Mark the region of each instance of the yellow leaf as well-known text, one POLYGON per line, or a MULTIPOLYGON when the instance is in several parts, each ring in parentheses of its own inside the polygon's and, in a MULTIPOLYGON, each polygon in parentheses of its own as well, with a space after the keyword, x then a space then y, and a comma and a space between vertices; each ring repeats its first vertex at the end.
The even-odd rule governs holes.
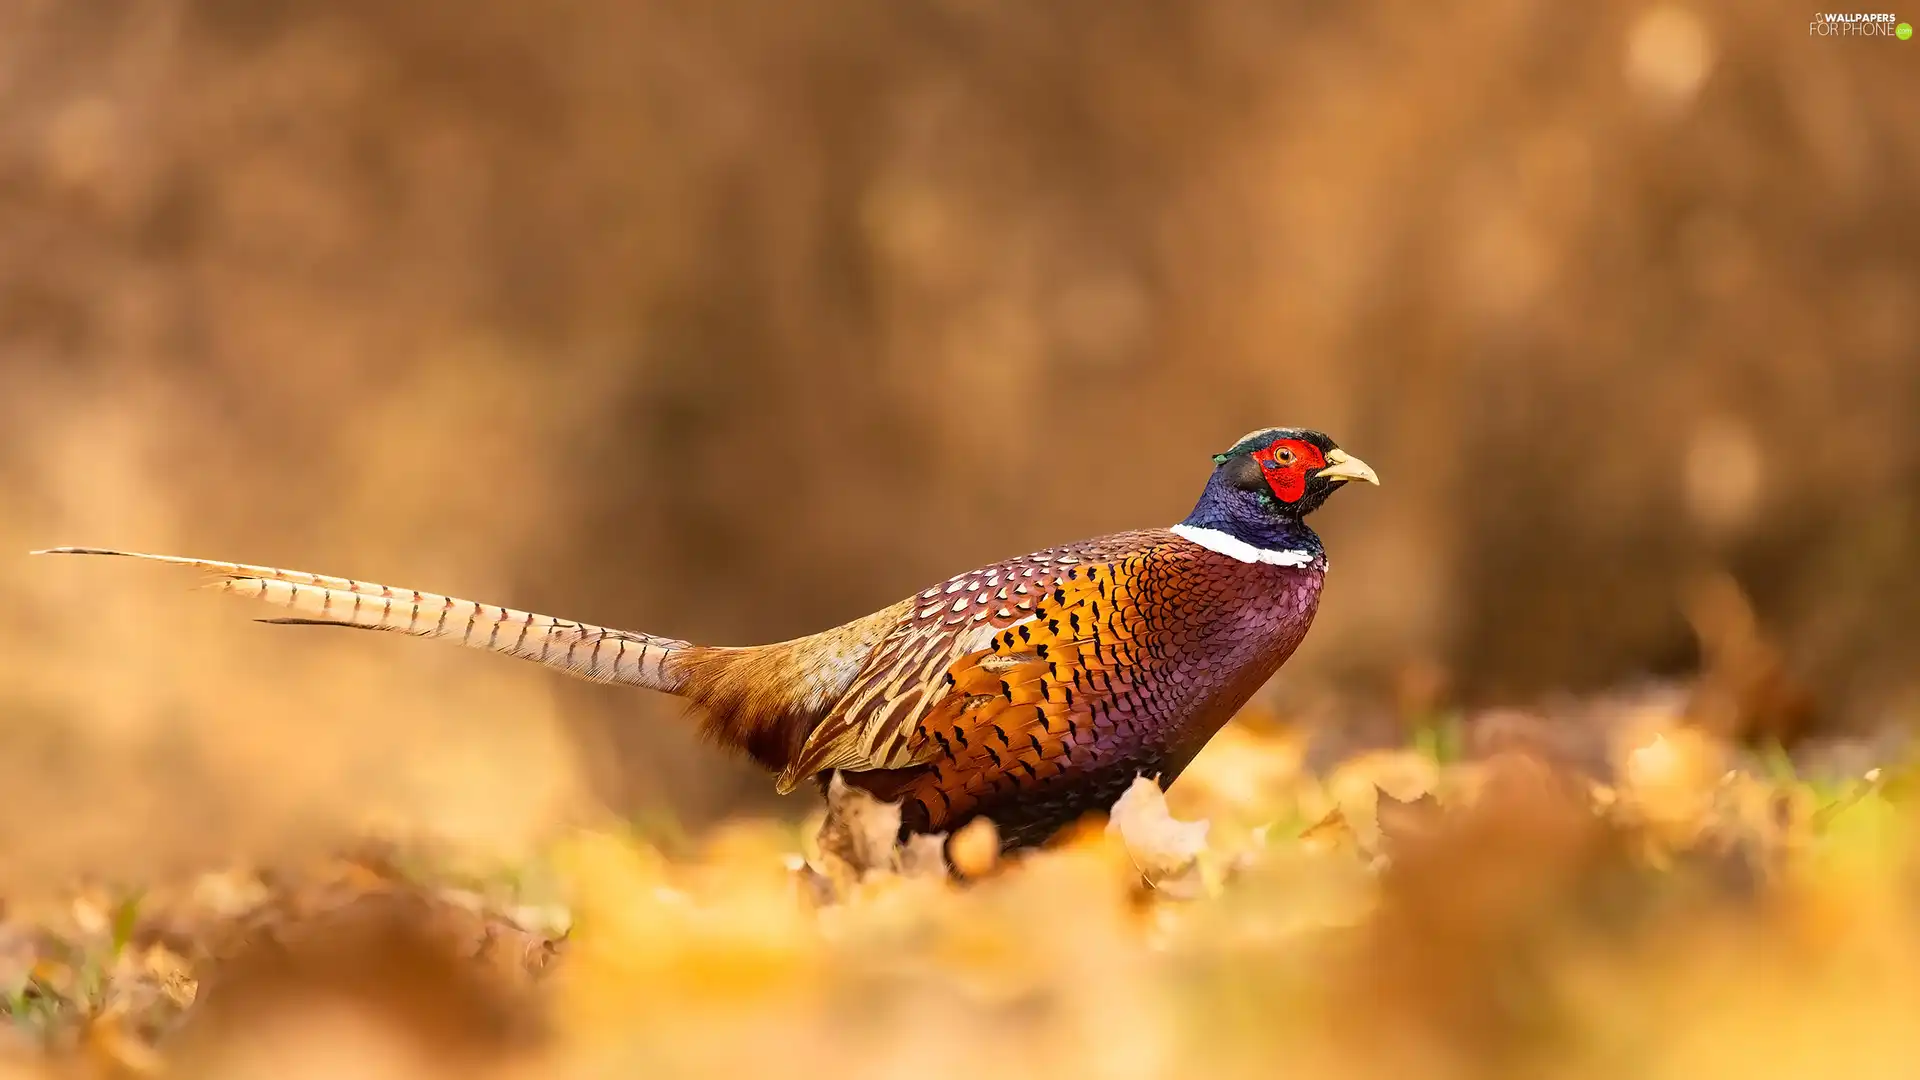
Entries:
POLYGON ((1358 841, 1342 809, 1336 806, 1321 819, 1301 832, 1302 847, 1310 853, 1323 854, 1357 849, 1358 841))

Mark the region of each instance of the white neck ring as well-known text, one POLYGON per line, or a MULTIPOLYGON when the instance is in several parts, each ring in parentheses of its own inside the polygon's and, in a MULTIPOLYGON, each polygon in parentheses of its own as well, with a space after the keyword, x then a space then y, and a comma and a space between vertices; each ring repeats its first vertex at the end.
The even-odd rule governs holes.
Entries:
POLYGON ((1270 549, 1260 548, 1222 531, 1183 524, 1171 526, 1171 532, 1210 550, 1247 563, 1262 563, 1285 566, 1304 567, 1313 562, 1316 556, 1313 552, 1297 549, 1270 549))

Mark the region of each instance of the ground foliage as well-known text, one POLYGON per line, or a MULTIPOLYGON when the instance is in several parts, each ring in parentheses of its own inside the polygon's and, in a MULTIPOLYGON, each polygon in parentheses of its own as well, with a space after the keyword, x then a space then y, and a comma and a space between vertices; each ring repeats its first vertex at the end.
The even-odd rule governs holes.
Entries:
POLYGON ((786 1075, 1373 1076, 1907 1076, 1920 958, 1908 779, 1895 767, 1814 781, 1795 776, 1785 758, 1737 751, 1653 711, 1623 719, 1605 776, 1521 747, 1460 759, 1444 730, 1309 771, 1300 739, 1239 724, 1226 730, 1168 796, 1143 779, 1104 822, 1089 821, 1047 851, 1005 859, 985 821, 950 839, 894 845, 897 811, 836 786, 825 809, 800 827, 743 820, 693 844, 659 842, 615 824, 562 835, 531 865, 464 866, 458 852, 387 843, 316 865, 209 873, 185 884, 88 885, 59 897, 11 902, 0 930, 8 1035, 4 1075, 698 1076, 775 1069, 786 1075))

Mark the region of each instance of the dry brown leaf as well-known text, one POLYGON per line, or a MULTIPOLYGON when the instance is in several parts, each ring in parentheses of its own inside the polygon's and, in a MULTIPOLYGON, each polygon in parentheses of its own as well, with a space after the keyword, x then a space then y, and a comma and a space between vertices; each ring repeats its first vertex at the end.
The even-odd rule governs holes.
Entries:
POLYGON ((817 844, 820 857, 826 864, 817 868, 838 884, 858 882, 871 874, 897 872, 900 866, 898 844, 901 821, 899 804, 883 802, 866 792, 847 784, 837 771, 829 782, 826 814, 818 835, 817 844))
POLYGON ((944 877, 948 872, 947 858, 945 851, 947 836, 943 833, 913 835, 901 848, 899 854, 899 871, 902 876, 910 878, 927 878, 944 877))
POLYGON ((1336 806, 1319 820, 1299 834, 1303 848, 1312 854, 1326 854, 1343 851, 1358 850, 1359 842, 1342 809, 1336 806))
POLYGON ((1168 809, 1164 793, 1157 782, 1139 775, 1115 804, 1109 815, 1108 833, 1118 835, 1137 867, 1153 886, 1179 896, 1197 895, 1205 890, 1203 857, 1207 851, 1208 821, 1185 822, 1174 818, 1168 809))
POLYGON ((1379 834, 1382 853, 1391 855, 1395 850, 1430 837, 1439 826, 1443 811, 1439 801, 1430 793, 1424 793, 1413 799, 1401 800, 1382 790, 1378 795, 1375 808, 1375 819, 1379 834))
POLYGON ((1357 756, 1335 768, 1325 783, 1326 793, 1343 812, 1363 848, 1374 849, 1379 843, 1376 805, 1382 792, 1402 801, 1416 800, 1440 786, 1440 768, 1430 756, 1409 751, 1371 751, 1357 756))

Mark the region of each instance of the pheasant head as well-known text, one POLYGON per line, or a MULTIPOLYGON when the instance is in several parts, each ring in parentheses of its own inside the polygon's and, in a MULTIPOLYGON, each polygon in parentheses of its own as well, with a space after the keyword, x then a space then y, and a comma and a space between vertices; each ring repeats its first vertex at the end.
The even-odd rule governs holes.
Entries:
POLYGON ((1242 560, 1305 565, 1323 552, 1318 539, 1303 520, 1340 487, 1353 480, 1378 485, 1376 473, 1364 462, 1340 449, 1330 437, 1318 431, 1300 428, 1266 428, 1249 433, 1224 452, 1214 456, 1215 469, 1192 512, 1174 530, 1189 539, 1242 560))

